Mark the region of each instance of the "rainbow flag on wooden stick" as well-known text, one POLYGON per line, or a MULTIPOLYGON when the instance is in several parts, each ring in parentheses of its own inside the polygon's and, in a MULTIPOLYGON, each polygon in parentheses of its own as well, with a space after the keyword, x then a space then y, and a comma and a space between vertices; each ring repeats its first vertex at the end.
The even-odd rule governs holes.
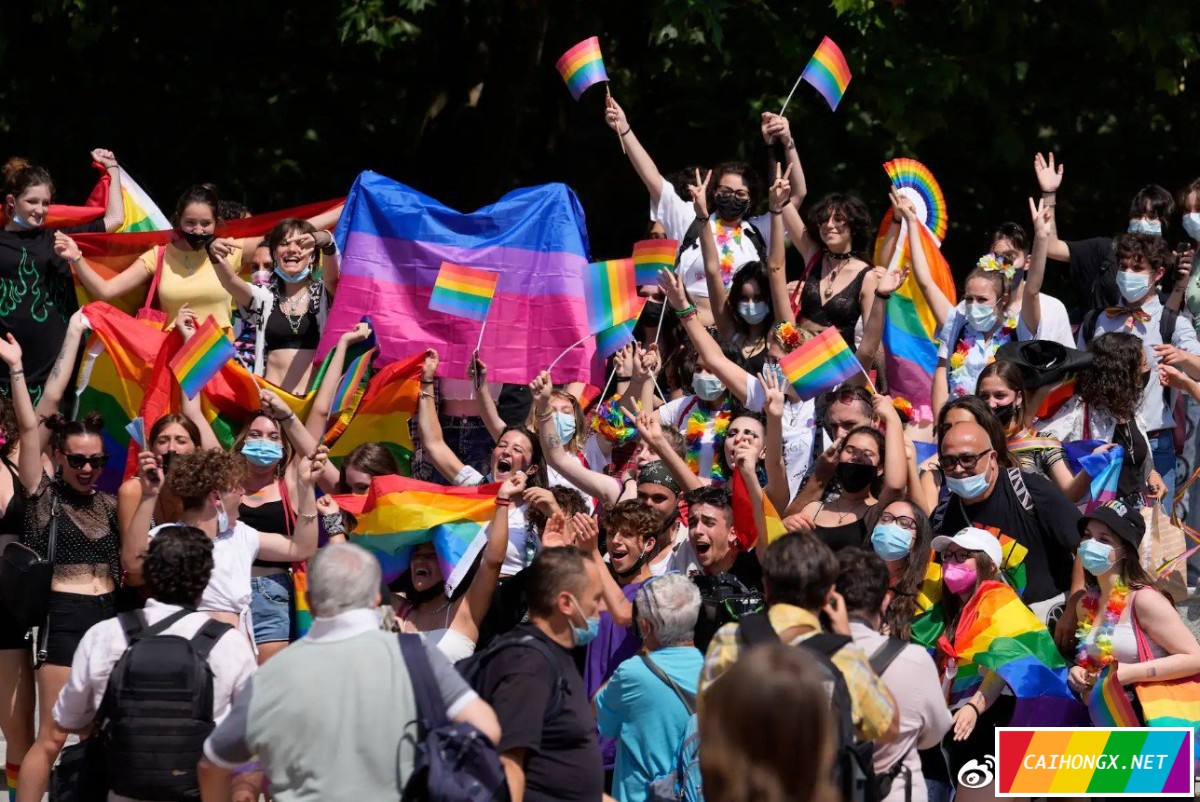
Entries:
POLYGON ((835 327, 829 327, 779 360, 779 364, 788 380, 796 390, 802 400, 809 400, 832 388, 863 371, 857 358, 835 327))
POLYGON ((408 569, 412 547, 432 540, 448 587, 453 592, 486 542, 486 529, 496 509, 495 499, 499 484, 471 487, 446 487, 393 475, 373 477, 370 491, 366 496, 338 495, 333 497, 341 508, 355 516, 356 524, 348 539, 370 551, 380 560, 386 582, 394 580, 408 569))
POLYGON ((801 79, 814 87, 825 99, 832 110, 836 110, 845 92, 852 77, 849 67, 840 49, 827 35, 822 41, 802 74, 801 79))
POLYGON ((486 319, 499 277, 499 273, 443 262, 438 273, 429 303, 429 309, 447 314, 479 321, 486 319))
POLYGON ((584 292, 587 304, 588 322, 591 333, 596 334, 637 317, 638 311, 638 300, 633 259, 627 258, 591 263, 584 275, 584 292))
POLYGON ((608 81, 598 38, 594 36, 588 38, 569 49, 556 63, 556 68, 562 77, 574 99, 578 101, 584 91, 597 83, 608 81))
POLYGON ((664 269, 669 271, 673 271, 679 244, 677 240, 665 239, 647 239, 635 243, 632 256, 635 268, 635 281, 638 286, 651 285, 657 285, 659 271, 664 269))
POLYGON ((209 316, 171 360, 169 365, 181 388, 188 398, 194 398, 204 387, 236 353, 234 346, 221 327, 217 326, 213 317, 209 316))

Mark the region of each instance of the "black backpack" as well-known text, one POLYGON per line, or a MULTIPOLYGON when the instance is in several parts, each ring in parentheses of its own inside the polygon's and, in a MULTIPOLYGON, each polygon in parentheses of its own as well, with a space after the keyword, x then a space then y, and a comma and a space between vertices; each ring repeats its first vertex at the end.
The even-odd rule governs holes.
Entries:
MULTIPOLYGON (((831 658, 852 640, 849 636, 820 632, 799 642, 798 646, 809 652, 816 660, 831 686, 831 705, 837 721, 837 736, 834 769, 834 777, 841 798, 847 802, 881 802, 884 796, 873 767, 874 746, 871 742, 858 740, 853 722, 851 696, 844 677, 831 658)), ((764 643, 780 641, 766 614, 743 615, 738 624, 738 638, 745 648, 764 643)))
POLYGON ((511 631, 494 639, 486 648, 458 661, 454 666, 470 686, 486 700, 485 691, 482 681, 483 670, 494 655, 504 648, 528 648, 540 654, 550 666, 552 681, 552 689, 550 701, 543 716, 543 721, 548 722, 556 718, 562 711, 567 690, 567 681, 561 670, 557 659, 546 644, 536 636, 527 632, 511 631))
MULTIPOLYGON (((754 246, 760 261, 765 266, 767 259, 767 250, 766 243, 761 233, 750 221, 743 219, 743 233, 754 246)), ((685 252, 698 245, 701 226, 707 224, 706 220, 695 219, 689 227, 680 243, 676 258, 676 264, 685 252)))
POLYGON ((196 768, 205 741, 213 728, 213 673, 206 660, 219 639, 233 627, 217 620, 208 620, 192 638, 161 634, 169 627, 195 610, 185 608, 147 628, 142 611, 125 612, 117 615, 129 644, 110 676, 97 716, 110 789, 118 794, 138 799, 171 800, 200 800, 196 768))
POLYGON ((506 779, 496 745, 470 724, 449 721, 422 639, 418 635, 399 634, 400 650, 408 671, 417 705, 419 732, 413 769, 402 791, 401 802, 488 802, 507 797, 506 779))

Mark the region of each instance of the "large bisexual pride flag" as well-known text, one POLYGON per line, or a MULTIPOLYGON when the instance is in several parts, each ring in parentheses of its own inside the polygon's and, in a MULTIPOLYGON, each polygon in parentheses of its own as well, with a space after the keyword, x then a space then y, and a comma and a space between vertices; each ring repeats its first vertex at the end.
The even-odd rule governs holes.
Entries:
MULTIPOLYGON (((442 262, 494 271, 500 275, 480 350, 492 381, 527 383, 567 347, 589 334, 584 289, 588 247, 583 211, 573 192, 561 183, 515 190, 491 205, 468 214, 460 213, 405 185, 370 171, 360 174, 350 192, 335 235, 343 253, 339 288, 320 347, 321 354, 334 346, 339 335, 370 313, 384 363, 402 359, 427 348, 438 349, 442 377, 464 378, 482 323, 429 310, 430 299, 442 262)), ((556 381, 590 380, 594 345, 591 340, 565 354, 555 370, 556 381)))

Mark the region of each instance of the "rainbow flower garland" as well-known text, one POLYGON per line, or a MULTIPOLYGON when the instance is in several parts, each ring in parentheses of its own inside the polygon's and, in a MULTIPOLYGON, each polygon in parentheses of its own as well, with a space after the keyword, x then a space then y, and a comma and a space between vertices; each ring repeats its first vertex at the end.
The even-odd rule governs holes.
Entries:
POLYGON ((784 321, 775 325, 774 332, 776 338, 786 353, 790 353, 800 346, 804 341, 800 331, 793 323, 784 321))
POLYGON ((600 403, 596 407, 592 421, 592 429, 617 446, 624 445, 637 436, 637 428, 629 423, 619 406, 622 395, 616 394, 609 399, 600 403))
POLYGON ((740 222, 731 229, 726 229, 719 216, 716 221, 715 237, 719 253, 719 258, 722 281, 727 290, 731 285, 734 266, 734 254, 731 241, 740 246, 742 241, 742 226, 740 222))
MULTIPOLYGON (((949 383, 953 397, 960 397, 971 394, 975 388, 966 365, 966 358, 983 335, 975 330, 969 323, 963 327, 962 336, 949 360, 949 383)), ((999 347, 1013 339, 1017 329, 1017 317, 1011 314, 986 345, 987 363, 995 362, 995 354, 999 347)))
POLYGON ((730 403, 726 401, 718 410, 711 414, 697 404, 688 416, 685 435, 687 450, 685 457, 688 468, 696 475, 700 476, 700 456, 703 438, 711 421, 712 425, 714 457, 710 471, 710 478, 717 483, 725 481, 725 473, 720 460, 716 455, 717 450, 722 448, 725 435, 731 419, 730 403))
POLYGON ((1006 260, 998 257, 993 253, 988 253, 979 259, 976 266, 981 269, 987 272, 999 272, 1003 273, 1006 279, 1010 282, 1015 278, 1016 270, 1015 266, 1006 260))
POLYGON ((1100 655, 1096 658, 1090 654, 1087 645, 1087 637, 1097 625, 1099 598, 1099 590, 1090 590, 1081 601, 1088 616, 1079 619, 1076 634, 1078 640, 1076 664, 1090 672, 1097 671, 1112 663, 1114 659, 1112 637, 1113 632, 1127 603, 1130 588, 1119 578, 1114 586, 1107 604, 1094 641, 1100 655))

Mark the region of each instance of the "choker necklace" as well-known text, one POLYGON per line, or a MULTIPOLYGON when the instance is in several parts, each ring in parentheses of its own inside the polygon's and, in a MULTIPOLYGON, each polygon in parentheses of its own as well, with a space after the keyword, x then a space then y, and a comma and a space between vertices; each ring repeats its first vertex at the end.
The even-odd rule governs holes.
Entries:
POLYGON ((823 254, 834 261, 845 262, 854 258, 854 254, 852 252, 840 253, 836 253, 826 250, 823 254))

